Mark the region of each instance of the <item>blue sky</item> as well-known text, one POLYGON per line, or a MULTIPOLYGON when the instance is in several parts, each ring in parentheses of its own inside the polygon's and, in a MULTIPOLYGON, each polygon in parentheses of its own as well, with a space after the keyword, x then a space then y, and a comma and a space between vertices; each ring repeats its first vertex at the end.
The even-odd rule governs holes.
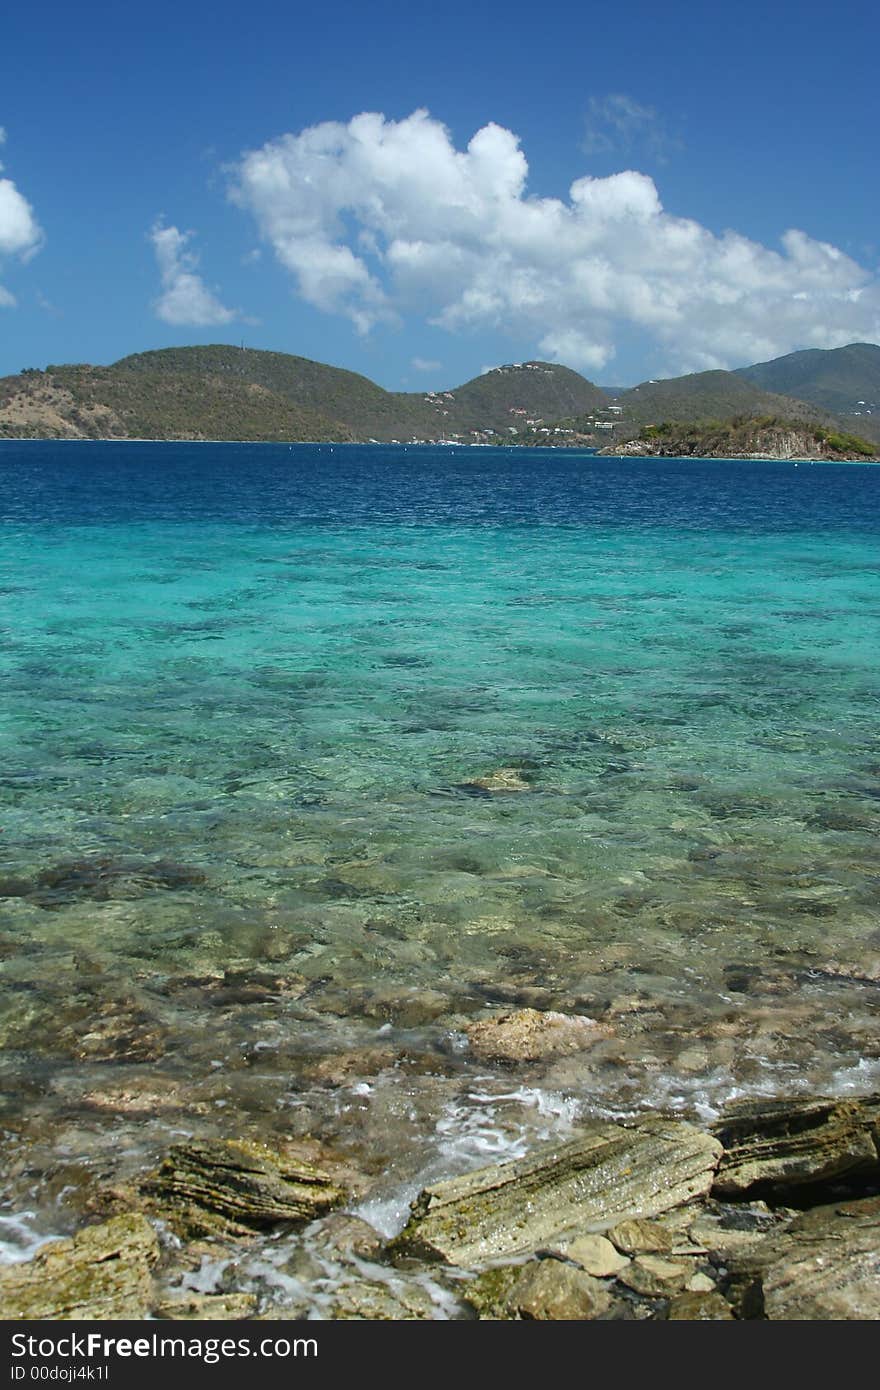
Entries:
POLYGON ((110 362, 132 351, 196 342, 244 342, 349 366, 396 390, 457 384, 500 362, 539 357, 562 361, 608 385, 759 360, 801 347, 880 339, 877 56, 880 24, 876 4, 745 3, 725 11, 701 4, 450 4, 432 8, 379 0, 372 4, 166 3, 127 8, 115 2, 42 6, 38 21, 19 5, 3 15, 0 83, 0 374, 60 361, 110 362))

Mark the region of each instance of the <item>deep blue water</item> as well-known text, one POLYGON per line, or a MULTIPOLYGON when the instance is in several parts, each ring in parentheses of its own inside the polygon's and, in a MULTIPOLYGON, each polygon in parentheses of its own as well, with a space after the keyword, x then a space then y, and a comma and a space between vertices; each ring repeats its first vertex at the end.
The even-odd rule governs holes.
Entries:
POLYGON ((880 470, 869 466, 775 462, 609 459, 556 450, 306 445, 100 443, 69 441, 56 443, 0 442, 3 487, 0 515, 3 521, 53 525, 188 521, 276 527, 297 524, 484 526, 537 525, 743 531, 760 534, 806 530, 875 532, 880 524, 880 470))

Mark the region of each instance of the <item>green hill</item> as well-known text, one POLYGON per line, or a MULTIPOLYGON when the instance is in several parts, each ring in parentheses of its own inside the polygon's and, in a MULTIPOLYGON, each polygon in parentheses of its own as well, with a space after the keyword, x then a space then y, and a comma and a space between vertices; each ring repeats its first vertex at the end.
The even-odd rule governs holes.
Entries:
POLYGON ((313 409, 298 407, 255 383, 162 371, 141 373, 117 369, 78 365, 48 368, 45 373, 27 373, 23 378, 7 378, 0 383, 0 436, 20 433, 44 436, 167 439, 235 439, 299 441, 354 438, 349 430, 313 409))
POLYGON ((616 405, 623 407, 623 418, 631 427, 664 421, 724 420, 739 416, 758 416, 773 414, 797 420, 823 420, 826 412, 804 402, 773 393, 751 383, 737 373, 715 370, 664 380, 644 382, 618 396, 616 405))
POLYGON ((455 430, 463 432, 487 428, 503 433, 528 428, 528 421, 550 422, 607 406, 608 400, 602 390, 568 367, 537 361, 498 367, 437 398, 442 402, 439 408, 449 410, 448 419, 455 430))
POLYGON ((880 441, 880 346, 868 343, 856 343, 830 350, 809 349, 737 370, 736 376, 760 388, 797 397, 846 420, 851 427, 875 440, 880 441))
POLYGON ((299 410, 317 413, 326 423, 335 422, 338 432, 321 434, 320 438, 377 438, 406 437, 427 427, 431 418, 420 397, 395 396, 362 375, 294 355, 222 345, 158 350, 126 357, 107 370, 142 381, 144 388, 158 378, 209 379, 225 390, 242 384, 260 387, 274 399, 299 410))
POLYGON ((106 368, 80 364, 31 370, 0 380, 0 436, 317 441, 446 441, 539 444, 603 445, 635 437, 646 424, 693 423, 769 416, 846 433, 852 431, 880 442, 880 415, 867 414, 874 399, 880 399, 880 346, 856 344, 832 351, 799 353, 737 372, 711 371, 665 380, 644 382, 611 398, 603 390, 565 366, 536 361, 499 366, 453 389, 412 393, 389 392, 362 375, 293 355, 224 345, 171 348, 131 355, 106 368))
POLYGON ((410 440, 495 438, 534 420, 585 409, 605 397, 594 385, 566 367, 538 362, 500 367, 455 389, 442 392, 390 393, 364 376, 293 355, 220 345, 156 350, 127 357, 107 368, 84 365, 53 366, 0 380, 0 436, 290 440, 410 440))

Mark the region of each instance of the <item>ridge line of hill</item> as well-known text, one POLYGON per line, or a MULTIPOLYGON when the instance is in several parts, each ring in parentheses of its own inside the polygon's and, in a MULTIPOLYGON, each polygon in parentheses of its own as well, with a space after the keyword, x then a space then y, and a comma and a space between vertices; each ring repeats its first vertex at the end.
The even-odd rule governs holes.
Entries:
POLYGON ((843 435, 856 433, 880 444, 880 346, 859 343, 832 350, 813 349, 734 371, 708 371, 671 379, 647 381, 612 395, 568 367, 539 361, 506 364, 447 391, 391 392, 358 373, 289 354, 218 344, 135 353, 107 367, 84 364, 53 365, 0 379, 0 438, 216 439, 299 442, 427 442, 563 444, 601 448, 635 439, 646 426, 770 417, 843 435))

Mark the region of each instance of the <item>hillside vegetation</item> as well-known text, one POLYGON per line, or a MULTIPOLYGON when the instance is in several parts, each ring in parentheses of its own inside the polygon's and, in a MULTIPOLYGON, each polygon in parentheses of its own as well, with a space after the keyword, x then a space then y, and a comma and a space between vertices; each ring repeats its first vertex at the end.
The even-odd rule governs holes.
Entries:
POLYGON ((535 361, 499 366, 453 389, 413 393, 389 392, 362 375, 293 355, 225 345, 172 348, 131 355, 108 367, 77 365, 52 366, 0 379, 0 437, 199 439, 274 441, 442 441, 528 445, 615 446, 637 438, 646 426, 685 424, 709 428, 711 423, 769 418, 843 437, 853 434, 880 443, 880 412, 874 416, 868 403, 880 395, 880 347, 856 343, 845 349, 802 352, 736 372, 708 371, 666 380, 646 381, 613 397, 574 371, 558 364, 535 361), (841 414, 831 413, 832 403, 840 403, 841 414), (778 394, 781 386, 795 394, 778 394))
POLYGON ((113 437, 317 441, 454 439, 487 442, 497 434, 507 438, 528 419, 553 418, 605 402, 603 392, 578 374, 560 365, 537 362, 499 367, 453 390, 440 392, 390 393, 364 376, 293 355, 219 345, 162 350, 129 356, 109 367, 82 365, 53 366, 0 380, 0 436, 113 437))
POLYGON ((245 439, 271 441, 302 441, 318 439, 353 439, 352 433, 314 409, 298 407, 253 382, 224 380, 210 375, 197 376, 160 372, 137 374, 114 368, 66 366, 25 374, 23 391, 11 385, 20 379, 8 378, 0 384, 0 434, 25 434, 53 437, 174 439, 245 439))
POLYGON ((751 383, 735 373, 715 370, 654 382, 645 382, 621 394, 615 403, 623 408, 623 417, 627 423, 635 427, 666 421, 724 420, 740 416, 781 415, 794 420, 824 420, 826 413, 805 402, 770 392, 751 383))
POLYGON ((878 451, 873 444, 853 434, 830 430, 820 425, 805 425, 803 421, 772 416, 740 417, 728 420, 690 424, 682 422, 669 422, 644 427, 637 438, 614 446, 608 452, 633 455, 670 457, 731 458, 767 458, 865 461, 877 457, 878 451))
POLYGON ((735 375, 762 389, 793 395, 841 418, 853 429, 871 439, 880 443, 880 346, 867 343, 855 343, 844 347, 828 350, 813 349, 797 352, 775 360, 740 369, 735 375))

